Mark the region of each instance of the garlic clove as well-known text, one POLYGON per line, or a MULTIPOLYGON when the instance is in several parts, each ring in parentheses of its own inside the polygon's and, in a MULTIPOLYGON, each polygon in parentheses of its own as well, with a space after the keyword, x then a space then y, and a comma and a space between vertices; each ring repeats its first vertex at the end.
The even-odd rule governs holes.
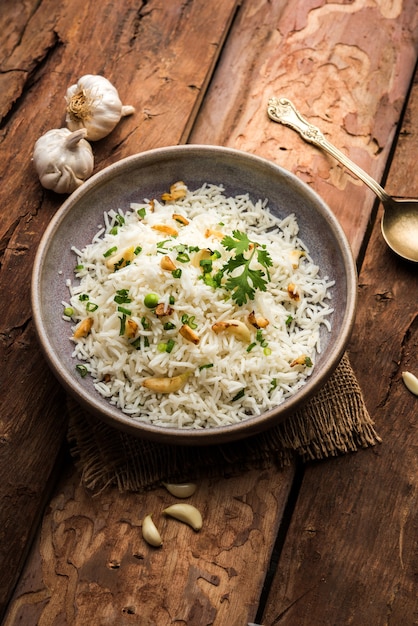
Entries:
POLYGON ((122 105, 118 92, 109 80, 102 76, 89 74, 81 77, 76 84, 72 85, 68 88, 65 96, 66 104, 66 123, 69 129, 74 130, 85 127, 87 134, 87 140, 96 141, 105 137, 116 127, 122 117, 132 115, 135 111, 135 107, 128 105, 122 105))
POLYGON ((187 498, 194 494, 197 488, 197 485, 193 483, 182 483, 176 484, 163 482, 164 486, 170 494, 176 497, 181 498, 187 498))
POLYGON ((178 391, 184 386, 191 372, 185 372, 185 373, 172 377, 152 377, 144 379, 142 385, 152 391, 159 393, 170 393, 178 391))
POLYGON ((166 271, 174 271, 176 268, 176 266, 171 258, 167 255, 166 255, 161 258, 160 265, 161 269, 165 270, 166 271))
POLYGON ((73 338, 77 339, 86 337, 90 332, 93 325, 93 318, 87 317, 82 320, 78 325, 75 330, 73 336, 73 338))
POLYGON ((406 371, 402 372, 402 378, 405 385, 410 392, 418 396, 418 379, 415 375, 410 372, 406 371))
POLYGON ((237 338, 242 341, 249 343, 251 340, 251 335, 250 330, 247 325, 243 322, 239 320, 231 319, 232 320, 219 321, 212 325, 212 330, 216 333, 225 332, 233 334, 237 338))
POLYGON ((152 546, 157 547, 162 546, 162 540, 159 532, 152 519, 152 514, 148 514, 144 519, 142 523, 142 534, 145 541, 152 546))
POLYGON ((252 311, 248 316, 248 320, 251 325, 258 329, 265 328, 269 325, 269 320, 265 318, 262 316, 256 316, 254 311, 252 311))
POLYGON ((292 250, 291 250, 289 254, 293 269, 297 269, 299 265, 300 259, 306 255, 305 251, 296 249, 292 250))
POLYGON ((200 338, 198 334, 189 326, 187 324, 183 324, 179 330, 179 334, 185 339, 190 342, 196 345, 200 344, 200 338))
POLYGON ((112 271, 116 271, 129 264, 135 257, 135 246, 131 246, 117 253, 106 260, 105 264, 108 269, 112 271))
POLYGON ((193 528, 193 530, 198 531, 202 528, 203 524, 202 516, 200 512, 197 508, 192 505, 184 503, 176 503, 164 509, 163 514, 164 514, 187 524, 193 528))

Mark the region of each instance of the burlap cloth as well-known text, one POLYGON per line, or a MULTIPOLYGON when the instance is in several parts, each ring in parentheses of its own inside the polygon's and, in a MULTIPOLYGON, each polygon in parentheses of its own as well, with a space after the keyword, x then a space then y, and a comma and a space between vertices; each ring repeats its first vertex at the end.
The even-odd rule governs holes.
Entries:
POLYGON ((362 394, 347 355, 344 355, 332 377, 320 391, 305 404, 303 408, 278 425, 265 432, 236 442, 219 445, 203 446, 172 446, 135 438, 117 430, 87 414, 74 401, 69 400, 69 421, 68 439, 72 456, 81 473, 84 486, 93 492, 99 492, 109 486, 117 486, 120 491, 144 491, 159 485, 163 481, 178 482, 198 479, 203 477, 233 475, 254 468, 264 469, 274 464, 280 468, 288 465, 295 458, 304 462, 323 459, 369 447, 381 442, 365 405, 362 394))

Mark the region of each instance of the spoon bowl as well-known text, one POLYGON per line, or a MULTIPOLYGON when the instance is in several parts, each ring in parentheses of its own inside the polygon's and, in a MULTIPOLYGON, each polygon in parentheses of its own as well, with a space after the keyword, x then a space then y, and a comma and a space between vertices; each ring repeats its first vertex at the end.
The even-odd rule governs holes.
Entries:
POLYGON ((418 201, 408 200, 396 200, 390 197, 381 201, 385 209, 381 223, 382 234, 388 246, 398 254, 409 261, 418 262, 418 201))
POLYGON ((287 98, 270 98, 268 105, 268 114, 271 120, 281 123, 298 132, 304 140, 322 149, 332 156, 368 186, 379 198, 384 208, 384 212, 381 223, 382 234, 388 246, 399 256, 409 261, 418 262, 418 201, 410 200, 395 200, 372 178, 363 170, 329 142, 318 128, 311 124, 298 112, 293 104, 287 98))

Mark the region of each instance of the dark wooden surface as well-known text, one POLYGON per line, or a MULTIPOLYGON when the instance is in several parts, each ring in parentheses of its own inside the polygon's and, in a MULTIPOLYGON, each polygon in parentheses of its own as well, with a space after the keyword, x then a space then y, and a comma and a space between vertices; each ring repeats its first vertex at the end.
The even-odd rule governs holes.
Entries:
POLYGON ((400 376, 404 369, 417 372, 417 268, 394 257, 382 241, 375 199, 369 190, 290 130, 270 122, 264 112, 270 95, 286 95, 341 148, 379 180, 389 171, 386 188, 396 196, 418 197, 417 151, 418 83, 413 81, 418 48, 417 2, 410 0, 372 5, 365 1, 329 3, 322 1, 249 0, 114 2, 6 0, 0 6, 0 207, 0 354, 3 365, 0 376, 0 610, 5 625, 166 624, 244 626, 250 621, 298 626, 418 624, 417 575, 418 498, 417 399, 405 389, 400 376), (125 156, 154 147, 185 142, 228 145, 264 156, 297 174, 323 196, 341 222, 360 262, 358 315, 349 354, 383 443, 378 447, 306 467, 246 473, 239 477, 202 481, 195 501, 205 516, 205 531, 192 537, 182 528, 175 534, 168 525, 165 551, 155 552, 143 545, 139 528, 144 514, 171 501, 163 489, 141 496, 109 490, 93 499, 80 485, 79 476, 66 456, 64 395, 42 359, 33 330, 30 305, 30 275, 37 244, 63 199, 41 188, 31 165, 33 143, 45 130, 63 125, 63 99, 66 88, 84 73, 102 73, 116 85, 125 104, 136 105, 136 114, 122 121, 112 135, 95 145, 96 171, 125 156))

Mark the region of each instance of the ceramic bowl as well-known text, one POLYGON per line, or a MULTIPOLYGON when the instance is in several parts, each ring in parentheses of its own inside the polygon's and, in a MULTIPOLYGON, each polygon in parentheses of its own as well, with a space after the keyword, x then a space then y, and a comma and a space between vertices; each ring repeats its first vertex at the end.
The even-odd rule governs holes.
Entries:
POLYGON ((134 436, 149 438, 166 443, 188 445, 221 443, 246 437, 269 428, 285 419, 324 385, 339 363, 347 345, 353 325, 356 305, 357 275, 350 248, 342 229, 330 209, 312 189, 284 169, 262 158, 232 149, 210 146, 187 145, 161 148, 126 158, 102 170, 87 181, 66 200, 50 222, 38 249, 32 276, 32 304, 35 327, 46 360, 62 385, 89 413, 134 436), (76 372, 67 322, 62 319, 62 302, 69 299, 66 278, 73 276, 75 258, 70 246, 81 249, 91 240, 103 218, 103 212, 129 206, 130 202, 140 202, 145 198, 160 197, 176 180, 183 180, 191 190, 207 182, 224 185, 226 194, 232 196, 248 191, 252 199, 268 198, 270 210, 279 217, 295 212, 300 229, 300 236, 322 273, 336 282, 332 292, 331 332, 321 330, 321 351, 312 374, 304 386, 291 397, 275 408, 234 425, 201 430, 159 427, 137 421, 126 415, 97 393, 89 376, 82 378, 76 372))

